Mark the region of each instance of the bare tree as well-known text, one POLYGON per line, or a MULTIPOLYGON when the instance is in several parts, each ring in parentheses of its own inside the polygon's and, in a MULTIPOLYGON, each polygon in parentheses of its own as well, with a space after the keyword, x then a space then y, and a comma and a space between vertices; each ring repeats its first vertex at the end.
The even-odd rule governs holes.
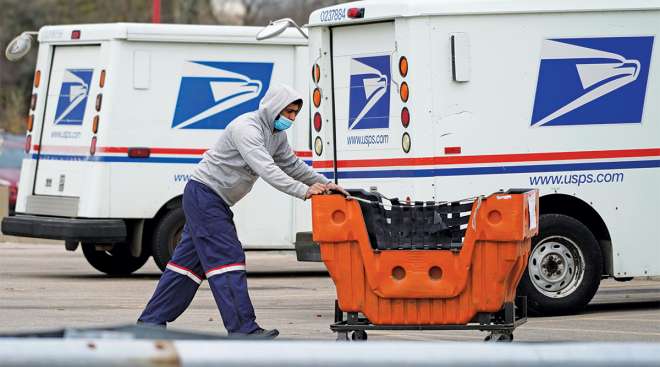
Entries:
POLYGON ((299 24, 303 24, 307 23, 309 15, 315 9, 340 3, 346 1, 334 0, 210 0, 211 7, 214 15, 220 24, 255 25, 266 25, 269 21, 281 18, 291 18, 299 24))
MULTIPOLYGON (((150 22, 152 13, 152 0, 116 0, 110 1, 88 0, 0 0, 0 50, 4 50, 10 40, 15 36, 26 30, 37 30, 44 25, 119 22, 150 22)), ((339 0, 161 0, 161 21, 167 23, 210 24, 252 25, 264 25, 273 20, 286 17, 294 19, 300 25, 307 23, 309 15, 314 9, 343 2, 339 0)), ((27 113, 36 58, 36 52, 32 52, 19 63, 10 63, 4 57, 0 57, 0 129, 21 133, 25 130, 25 117, 27 113)))

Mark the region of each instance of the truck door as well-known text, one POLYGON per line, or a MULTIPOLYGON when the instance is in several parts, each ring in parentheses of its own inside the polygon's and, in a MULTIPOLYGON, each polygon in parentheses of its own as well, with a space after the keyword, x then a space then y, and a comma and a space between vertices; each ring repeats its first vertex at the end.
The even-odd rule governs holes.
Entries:
POLYGON ((90 158, 90 147, 93 135, 91 125, 95 112, 95 102, 99 71, 95 69, 99 59, 100 45, 91 45, 87 46, 54 46, 46 103, 39 140, 33 143, 39 145, 36 168, 34 194, 39 195, 80 197, 86 178, 91 168, 87 162, 90 158))
POLYGON ((375 177, 371 176, 367 162, 402 154, 401 150, 398 117, 392 115, 392 111, 396 111, 399 104, 396 83, 393 79, 392 65, 395 51, 394 22, 383 22, 374 24, 332 27, 331 32, 334 113, 336 173, 339 183, 351 187, 368 187, 373 185, 375 177), (357 159, 368 166, 355 167, 352 163, 357 159))

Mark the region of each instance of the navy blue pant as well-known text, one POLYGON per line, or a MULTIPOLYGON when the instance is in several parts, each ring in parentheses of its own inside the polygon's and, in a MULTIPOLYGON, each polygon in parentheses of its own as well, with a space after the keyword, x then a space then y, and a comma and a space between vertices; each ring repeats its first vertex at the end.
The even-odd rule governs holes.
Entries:
POLYGON ((238 239, 231 210, 222 199, 204 184, 191 180, 186 185, 183 197, 183 207, 186 219, 181 239, 157 286, 154 294, 139 319, 143 323, 164 325, 175 320, 189 305, 203 279, 208 279, 211 290, 223 320, 224 325, 228 332, 250 333, 260 328, 255 321, 254 310, 248 293, 245 266, 245 256, 241 244, 238 239))

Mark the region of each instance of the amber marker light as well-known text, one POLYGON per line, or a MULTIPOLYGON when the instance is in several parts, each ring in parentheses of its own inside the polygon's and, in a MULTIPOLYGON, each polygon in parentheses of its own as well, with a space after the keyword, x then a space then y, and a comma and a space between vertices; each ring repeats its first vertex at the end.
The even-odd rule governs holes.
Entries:
POLYGON ((40 70, 36 70, 34 77, 34 82, 33 84, 35 88, 38 88, 40 84, 41 76, 41 72, 40 70))
POLYGON ((399 60, 399 70, 400 74, 402 77, 406 77, 408 72, 408 62, 406 57, 404 56, 402 56, 399 60))
POLYGON ((320 106, 321 102, 321 92, 319 88, 315 88, 313 92, 313 100, 314 106, 318 108, 320 106))
POLYGON ((402 82, 400 86, 400 97, 403 102, 407 102, 409 98, 409 88, 407 83, 406 82, 402 82))
POLYGON ((93 133, 96 134, 97 134, 99 125, 99 115, 95 115, 93 119, 92 130, 93 133))

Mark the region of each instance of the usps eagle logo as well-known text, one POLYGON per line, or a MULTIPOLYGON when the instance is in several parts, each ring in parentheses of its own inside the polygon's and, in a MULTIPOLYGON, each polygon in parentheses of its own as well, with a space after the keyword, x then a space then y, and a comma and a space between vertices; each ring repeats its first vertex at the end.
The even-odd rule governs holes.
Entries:
POLYGON ((390 90, 391 75, 390 68, 390 55, 382 55, 380 56, 361 57, 351 59, 350 64, 349 118, 348 125, 349 130, 358 129, 389 128, 390 90))
POLYGON ((615 37, 548 39, 542 42, 541 61, 531 122, 532 126, 582 125, 605 124, 641 123, 654 37, 649 36, 644 37, 615 37))
POLYGON ((172 122, 172 128, 181 129, 224 129, 235 118, 245 113, 258 109, 259 103, 269 87, 273 67, 273 63, 243 62, 189 61, 185 64, 181 80, 174 114, 172 122))
POLYGON ((65 69, 64 71, 57 104, 54 124, 59 125, 82 125, 84 117, 90 86, 93 73, 93 69, 65 69))

